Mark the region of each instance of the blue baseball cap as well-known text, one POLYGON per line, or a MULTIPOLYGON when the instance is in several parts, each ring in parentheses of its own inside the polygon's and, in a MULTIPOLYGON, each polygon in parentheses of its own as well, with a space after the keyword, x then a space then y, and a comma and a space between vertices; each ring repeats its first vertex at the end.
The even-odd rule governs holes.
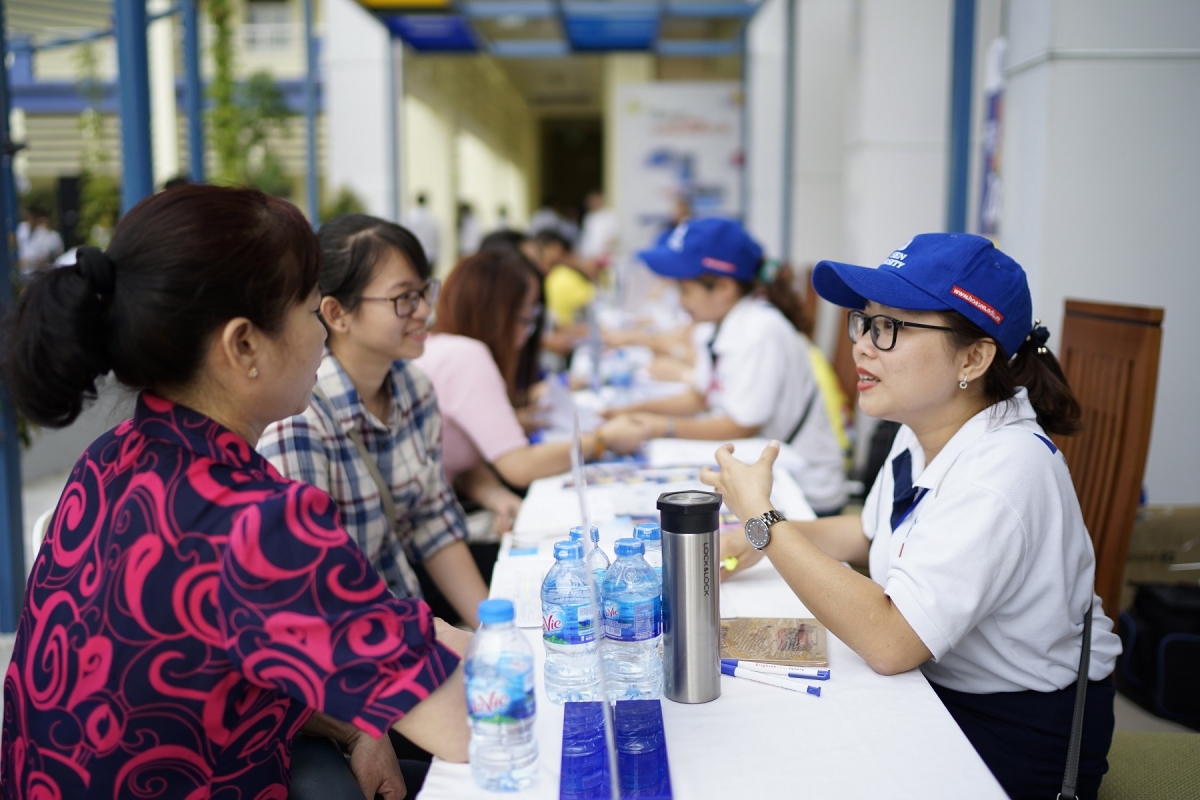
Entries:
POLYGON ((896 308, 923 311, 957 311, 996 340, 1010 357, 1015 354, 1033 328, 1032 303, 1026 276, 1019 264, 994 246, 989 239, 971 234, 931 233, 918 235, 891 253, 877 269, 821 260, 814 269, 811 282, 818 295, 839 306, 861 310, 870 301, 896 308))
POLYGON ((704 275, 729 277, 741 282, 750 282, 756 278, 763 256, 763 250, 737 221, 719 218, 684 220, 667 234, 661 237, 654 247, 638 252, 639 256, 653 272, 663 277, 678 280, 694 279, 704 275))

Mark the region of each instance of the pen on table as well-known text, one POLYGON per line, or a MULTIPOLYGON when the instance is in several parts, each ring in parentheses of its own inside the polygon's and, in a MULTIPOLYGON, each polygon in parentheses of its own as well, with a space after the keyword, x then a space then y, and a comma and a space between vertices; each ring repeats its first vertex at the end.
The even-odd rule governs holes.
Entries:
POLYGON ((727 664, 751 671, 791 678, 799 678, 813 680, 828 680, 830 676, 830 670, 826 668, 801 667, 733 659, 722 659, 722 664, 727 664))
POLYGON ((821 687, 809 684, 798 684, 787 678, 749 670, 723 661, 721 668, 722 674, 744 679, 789 690, 808 694, 819 697, 821 693, 821 687))

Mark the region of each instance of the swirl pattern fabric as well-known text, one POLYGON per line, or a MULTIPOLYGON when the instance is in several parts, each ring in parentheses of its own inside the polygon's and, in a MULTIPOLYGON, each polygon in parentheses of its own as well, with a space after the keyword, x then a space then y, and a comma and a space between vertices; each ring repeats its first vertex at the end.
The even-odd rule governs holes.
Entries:
POLYGON ((30 576, 12 660, 5 677, 0 797, 6 798, 220 798, 229 800, 287 798, 291 741, 315 710, 379 735, 445 681, 459 659, 435 639, 431 612, 423 601, 396 599, 343 531, 334 502, 317 488, 285 479, 242 438, 195 411, 143 393, 135 416, 95 441, 76 464, 30 576))

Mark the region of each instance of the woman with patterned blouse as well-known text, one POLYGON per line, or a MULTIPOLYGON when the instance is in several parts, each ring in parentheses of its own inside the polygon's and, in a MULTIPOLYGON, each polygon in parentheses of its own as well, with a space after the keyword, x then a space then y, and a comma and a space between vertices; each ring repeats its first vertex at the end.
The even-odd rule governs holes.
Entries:
MULTIPOLYGON (((423 597, 412 563, 421 563, 440 592, 463 620, 477 627, 477 606, 487 595, 487 587, 468 548, 464 515, 442 469, 442 419, 431 383, 408 362, 422 354, 438 289, 421 245, 411 232, 393 223, 362 214, 348 214, 326 222, 317 233, 324 254, 319 282, 321 293, 320 316, 330 334, 307 410, 266 427, 257 448, 283 475, 318 487, 330 493, 340 509, 343 525, 397 597, 423 597)), ((514 517, 519 500, 492 475, 479 473, 484 505, 514 517)))
POLYGON ((186 797, 284 798, 288 793, 292 741, 301 730, 336 736, 347 746, 358 782, 366 795, 405 791, 385 731, 393 728, 441 757, 464 762, 468 737, 459 657, 466 636, 438 625, 423 602, 395 597, 343 529, 335 502, 315 487, 284 478, 252 447, 268 424, 306 408, 326 334, 317 316, 319 243, 297 208, 255 190, 189 186, 150 197, 133 208, 118 225, 108 252, 81 247, 77 265, 42 273, 25 288, 6 339, 7 377, 19 409, 40 425, 63 426, 75 419, 105 372, 140 392, 135 415, 95 441, 76 463, 29 578, 11 663, 5 676, 0 796, 81 798, 186 797))

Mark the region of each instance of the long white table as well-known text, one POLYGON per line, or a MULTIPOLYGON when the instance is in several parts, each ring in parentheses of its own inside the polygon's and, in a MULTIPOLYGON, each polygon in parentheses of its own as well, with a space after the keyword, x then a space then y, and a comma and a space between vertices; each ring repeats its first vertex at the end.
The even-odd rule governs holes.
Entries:
MULTIPOLYGON (((759 798, 1005 798, 1005 794, 918 670, 891 677, 879 676, 857 655, 834 636, 828 636, 831 679, 823 683, 820 698, 722 675, 721 696, 711 703, 692 705, 662 701, 672 789, 678 799, 759 798)), ((766 559, 720 587, 728 607, 741 616, 802 617, 811 616, 766 559)), ((539 628, 525 628, 524 632, 535 654, 537 682, 537 735, 540 751, 538 781, 529 789, 512 797, 557 799, 559 792, 563 706, 548 702, 542 681, 544 654, 539 628)), ((427 800, 497 797, 475 786, 468 766, 434 760, 419 798, 427 800)), ((511 538, 505 542, 493 582, 493 597, 513 591, 512 571, 537 558, 548 569, 544 543, 537 554, 513 555, 511 538)), ((537 520, 540 509, 567 502, 559 478, 556 484, 543 484, 530 493, 521 518, 537 520)), ((623 533, 621 518, 602 524, 602 541, 611 555, 611 540, 623 533)), ((529 552, 528 542, 518 542, 517 552, 529 552)))

